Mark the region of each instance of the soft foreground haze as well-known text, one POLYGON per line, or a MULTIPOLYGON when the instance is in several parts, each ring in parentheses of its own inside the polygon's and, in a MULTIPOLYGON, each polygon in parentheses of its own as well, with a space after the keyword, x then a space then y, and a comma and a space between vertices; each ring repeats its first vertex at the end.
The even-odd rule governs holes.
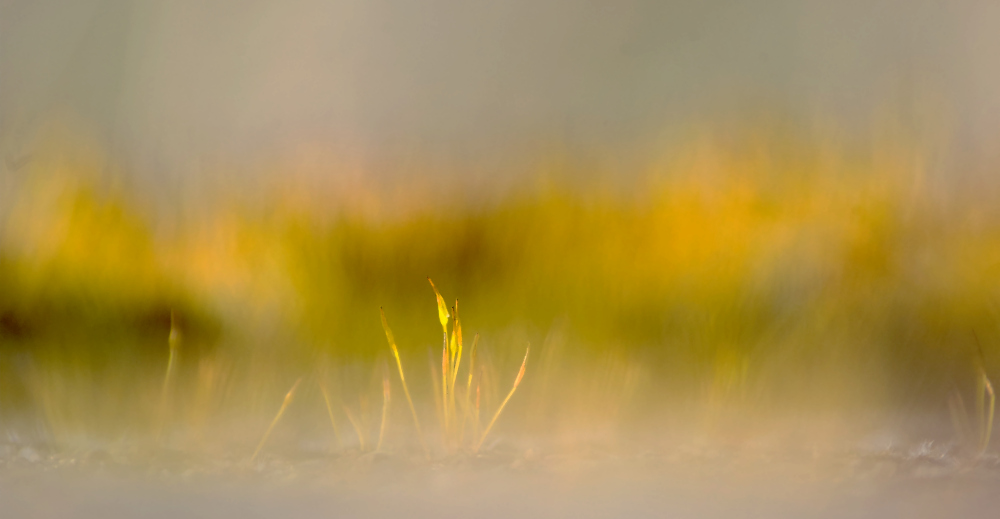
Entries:
POLYGON ((996 145, 1000 129, 1000 10, 990 2, 424 2, 85 2, 2 2, 0 11, 0 515, 6 517, 346 516, 607 517, 986 517, 999 506, 993 383, 1000 375, 1000 219, 996 145))

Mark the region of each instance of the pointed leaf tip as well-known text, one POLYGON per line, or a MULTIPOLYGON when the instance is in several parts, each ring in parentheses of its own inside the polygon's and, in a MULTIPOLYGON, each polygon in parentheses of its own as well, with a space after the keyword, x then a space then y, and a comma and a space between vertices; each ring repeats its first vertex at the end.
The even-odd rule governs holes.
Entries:
POLYGON ((443 328, 446 328, 448 321, 451 316, 448 311, 447 306, 443 298, 431 279, 430 277, 427 278, 435 293, 438 307, 439 320, 443 328))

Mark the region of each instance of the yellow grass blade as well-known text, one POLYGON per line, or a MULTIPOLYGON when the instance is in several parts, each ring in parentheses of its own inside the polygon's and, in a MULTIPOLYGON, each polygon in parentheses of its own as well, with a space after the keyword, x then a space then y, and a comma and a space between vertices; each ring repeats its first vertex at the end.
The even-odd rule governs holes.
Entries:
POLYGON ((496 412, 483 433, 473 451, 478 451, 496 422, 504 408, 513 395, 524 376, 528 355, 530 352, 530 345, 526 351, 525 356, 517 376, 514 382, 513 387, 496 412))
POLYGON ((250 459, 251 464, 255 460, 261 450, 278 422, 293 399, 297 388, 301 382, 302 378, 300 376, 286 394, 283 402, 277 413, 264 434, 250 459))
POLYGON ((343 443, 335 417, 333 412, 332 405, 325 383, 321 382, 320 385, 321 392, 324 399, 325 403, 338 447, 343 448, 343 443))
POLYGON ((445 336, 447 341, 447 324, 450 316, 447 307, 443 298, 431 279, 429 276, 428 280, 436 296, 437 304, 438 308, 439 320, 445 332, 445 336))
MULTIPOLYGON (((457 349, 455 327, 453 325, 450 337, 450 340, 446 341, 446 345, 449 355, 449 366, 453 367, 455 363, 455 357, 457 349)), ((454 316, 454 306, 452 309, 452 313, 454 316)))
POLYGON ((390 393, 390 388, 389 379, 387 373, 383 373, 383 405, 379 437, 375 451, 377 452, 381 451, 387 424, 388 412, 391 394, 390 393))
POLYGON ((453 335, 453 342, 452 375, 451 387, 453 388, 453 400, 454 398, 454 390, 457 379, 458 370, 460 365, 463 345, 461 323, 458 311, 458 300, 456 299, 453 309, 454 316, 453 335))
POLYGON ((449 383, 451 380, 449 369, 450 361, 450 352, 448 331, 447 326, 450 315, 443 298, 429 276, 427 279, 435 293, 438 309, 439 320, 442 326, 443 334, 442 369, 441 377, 442 417, 442 429, 446 438, 448 434, 450 420, 449 413, 449 383))
POLYGON ((413 419, 420 443, 426 454, 429 458, 430 453, 423 436, 421 427, 417 413, 407 386, 404 373, 401 362, 400 356, 394 338, 394 336, 387 322, 384 309, 380 308, 382 324, 389 344, 396 362, 401 382, 413 419))

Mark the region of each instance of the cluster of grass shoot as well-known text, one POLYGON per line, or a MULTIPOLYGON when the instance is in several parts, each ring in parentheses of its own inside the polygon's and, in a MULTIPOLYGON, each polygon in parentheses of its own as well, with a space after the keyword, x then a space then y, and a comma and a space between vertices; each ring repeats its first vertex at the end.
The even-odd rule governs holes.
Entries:
MULTIPOLYGON (((440 375, 432 365, 435 384, 435 399, 438 405, 441 432, 445 450, 450 451, 464 446, 466 438, 466 431, 470 431, 472 452, 479 450, 523 378, 530 347, 526 350, 524 359, 510 391, 496 411, 485 429, 480 432, 481 384, 481 375, 477 377, 476 369, 478 334, 474 337, 470 350, 464 391, 459 388, 460 381, 458 375, 462 364, 464 345, 457 299, 450 312, 443 298, 432 280, 427 278, 436 296, 439 321, 443 334, 440 375), (473 399, 473 384, 475 380, 475 396, 473 399), (451 329, 449 334, 449 324, 453 321, 451 329)), ((396 342, 383 310, 381 317, 386 337, 396 362, 400 378, 414 421, 414 425, 423 449, 430 454, 421 429, 420 422, 406 383, 404 371, 396 342)))
MULTIPOLYGON (((443 450, 450 453, 463 448, 474 453, 479 451, 523 379, 530 347, 528 348, 510 391, 494 413, 485 428, 481 428, 480 413, 481 409, 482 375, 477 370, 478 333, 474 338, 468 354, 468 364, 464 381, 458 377, 465 351, 457 300, 450 310, 433 282, 428 278, 437 300, 438 315, 443 333, 441 372, 434 371, 434 392, 439 414, 443 450)), ((382 324, 397 367, 400 381, 412 418, 418 440, 426 457, 431 458, 431 451, 425 438, 421 422, 410 392, 394 335, 387 321, 384 310, 380 308, 382 324)), ((283 402, 261 438, 250 459, 251 464, 255 461, 292 401, 302 381, 301 376, 287 392, 283 402)), ((382 382, 382 409, 377 443, 373 451, 382 452, 386 435, 391 397, 391 385, 387 371, 383 369, 382 382)), ((333 409, 332 399, 326 384, 321 380, 319 385, 337 444, 343 446, 340 428, 333 409)), ((344 405, 343 410, 358 438, 360 451, 367 451, 365 428, 349 406, 344 405)), ((172 371, 176 338, 171 331, 171 352, 164 384, 163 399, 166 400, 172 371)))

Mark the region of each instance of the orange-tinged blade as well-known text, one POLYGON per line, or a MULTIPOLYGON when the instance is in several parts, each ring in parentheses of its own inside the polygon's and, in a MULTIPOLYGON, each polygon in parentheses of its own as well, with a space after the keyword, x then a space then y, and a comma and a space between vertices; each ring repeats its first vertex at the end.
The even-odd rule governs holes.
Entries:
POLYGON ((525 373, 526 363, 528 356, 530 352, 530 346, 526 349, 526 353, 519 371, 514 383, 515 389, 519 385, 525 373))

